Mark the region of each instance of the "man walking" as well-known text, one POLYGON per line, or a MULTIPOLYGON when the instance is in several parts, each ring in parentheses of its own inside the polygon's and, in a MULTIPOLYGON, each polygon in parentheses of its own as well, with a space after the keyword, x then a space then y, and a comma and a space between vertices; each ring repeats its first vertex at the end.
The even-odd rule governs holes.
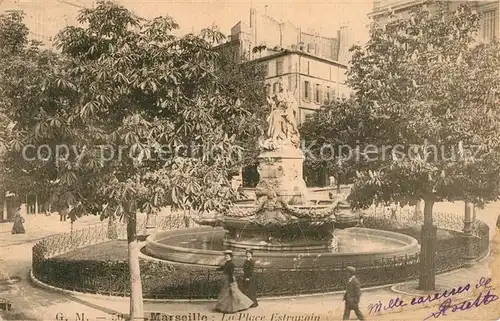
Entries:
POLYGON ((343 320, 350 320, 350 313, 353 309, 356 315, 359 320, 365 320, 364 317, 359 308, 359 304, 361 293, 361 288, 359 280, 355 276, 356 272, 356 268, 352 267, 351 265, 346 268, 349 274, 349 278, 343 300, 345 301, 345 308, 343 318, 343 320))

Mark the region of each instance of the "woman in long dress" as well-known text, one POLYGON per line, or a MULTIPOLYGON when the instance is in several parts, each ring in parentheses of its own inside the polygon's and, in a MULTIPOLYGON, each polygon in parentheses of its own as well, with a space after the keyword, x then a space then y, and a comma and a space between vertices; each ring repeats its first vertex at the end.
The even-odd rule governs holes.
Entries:
POLYGON ((257 285, 256 281, 254 277, 254 269, 255 263, 253 259, 253 252, 250 248, 246 252, 247 259, 245 261, 243 265, 243 273, 244 271, 242 286, 242 290, 244 294, 250 298, 253 302, 252 307, 258 307, 257 294, 257 285))
POLYGON ((223 251, 226 260, 225 264, 221 268, 217 269, 223 272, 225 276, 225 280, 224 285, 218 299, 215 309, 216 311, 224 313, 234 313, 245 310, 252 306, 253 301, 245 295, 239 290, 238 286, 234 277, 234 273, 235 265, 232 260, 233 255, 232 251, 223 251))
POLYGON ((11 233, 14 234, 24 234, 25 232, 25 230, 23 224, 25 221, 23 217, 21 216, 20 212, 20 208, 21 207, 17 208, 16 213, 14 218, 14 222, 11 233))

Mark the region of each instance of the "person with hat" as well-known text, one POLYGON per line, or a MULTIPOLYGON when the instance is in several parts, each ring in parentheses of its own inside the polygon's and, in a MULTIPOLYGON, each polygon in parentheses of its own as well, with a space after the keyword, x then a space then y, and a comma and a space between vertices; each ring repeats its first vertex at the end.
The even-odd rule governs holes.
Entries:
POLYGON ((349 272, 349 277, 347 285, 345 295, 344 293, 343 301, 345 301, 345 308, 343 318, 343 320, 350 320, 350 313, 353 309, 355 313, 359 320, 364 320, 364 317, 359 308, 359 304, 361 293, 361 288, 359 280, 355 277, 356 271, 356 267, 349 266, 345 269, 349 272))
POLYGON ((11 232, 13 234, 23 234, 25 233, 25 229, 23 224, 25 221, 24 219, 21 215, 21 208, 20 206, 16 209, 16 213, 13 220, 14 223, 11 232))
POLYGON ((225 259, 224 265, 217 270, 223 271, 225 277, 225 281, 217 302, 215 308, 216 311, 224 313, 234 313, 248 309, 253 305, 253 301, 249 298, 239 289, 234 276, 235 265, 232 259, 233 253, 230 249, 223 252, 225 259))
POLYGON ((250 298, 253 302, 252 307, 258 307, 257 294, 257 285, 253 274, 255 263, 253 259, 253 251, 250 249, 246 249, 246 255, 247 259, 245 261, 243 265, 243 270, 244 276, 243 274, 242 290, 244 294, 250 298))

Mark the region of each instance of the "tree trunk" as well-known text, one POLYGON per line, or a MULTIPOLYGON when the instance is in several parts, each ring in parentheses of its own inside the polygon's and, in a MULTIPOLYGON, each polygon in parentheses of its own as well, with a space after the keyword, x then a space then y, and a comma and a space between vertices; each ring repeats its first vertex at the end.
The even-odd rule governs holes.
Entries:
POLYGON ((325 167, 323 170, 323 186, 321 187, 328 187, 330 186, 329 179, 329 174, 327 169, 325 167))
POLYGON ((185 228, 189 228, 190 219, 186 214, 186 210, 183 210, 183 219, 185 227, 185 228))
POLYGON ((3 201, 3 212, 2 219, 5 221, 9 220, 8 219, 8 208, 7 197, 5 197, 3 201))
POLYGON ((337 187, 337 193, 340 194, 341 192, 341 185, 338 179, 337 181, 337 185, 336 183, 337 187))
POLYGON ((433 223, 433 211, 434 199, 424 199, 424 224, 422 225, 421 236, 420 268, 419 282, 418 289, 423 290, 435 290, 435 263, 436 253, 435 249, 436 243, 436 234, 437 230, 433 223))
POLYGON ((137 239, 137 232, 136 228, 137 224, 137 215, 135 211, 127 216, 127 230, 128 252, 129 269, 130 279, 130 320, 143 320, 144 318, 142 288, 139 260, 139 245, 137 239))
POLYGON ((417 223, 421 218, 421 202, 422 202, 421 200, 417 200, 415 204, 414 215, 414 219, 417 223))
POLYGON ((109 217, 108 221, 107 234, 108 239, 118 239, 117 227, 116 220, 116 216, 113 214, 112 213, 109 217))

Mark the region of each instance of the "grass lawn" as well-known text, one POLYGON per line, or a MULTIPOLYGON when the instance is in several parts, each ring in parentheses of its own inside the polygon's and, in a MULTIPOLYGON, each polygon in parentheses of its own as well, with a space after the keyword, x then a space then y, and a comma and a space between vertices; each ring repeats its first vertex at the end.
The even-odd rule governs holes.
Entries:
POLYGON ((60 258, 70 260, 84 260, 107 261, 122 261, 127 260, 128 256, 128 249, 126 240, 111 240, 98 244, 92 245, 77 249, 73 251, 63 254, 57 257, 60 258))

